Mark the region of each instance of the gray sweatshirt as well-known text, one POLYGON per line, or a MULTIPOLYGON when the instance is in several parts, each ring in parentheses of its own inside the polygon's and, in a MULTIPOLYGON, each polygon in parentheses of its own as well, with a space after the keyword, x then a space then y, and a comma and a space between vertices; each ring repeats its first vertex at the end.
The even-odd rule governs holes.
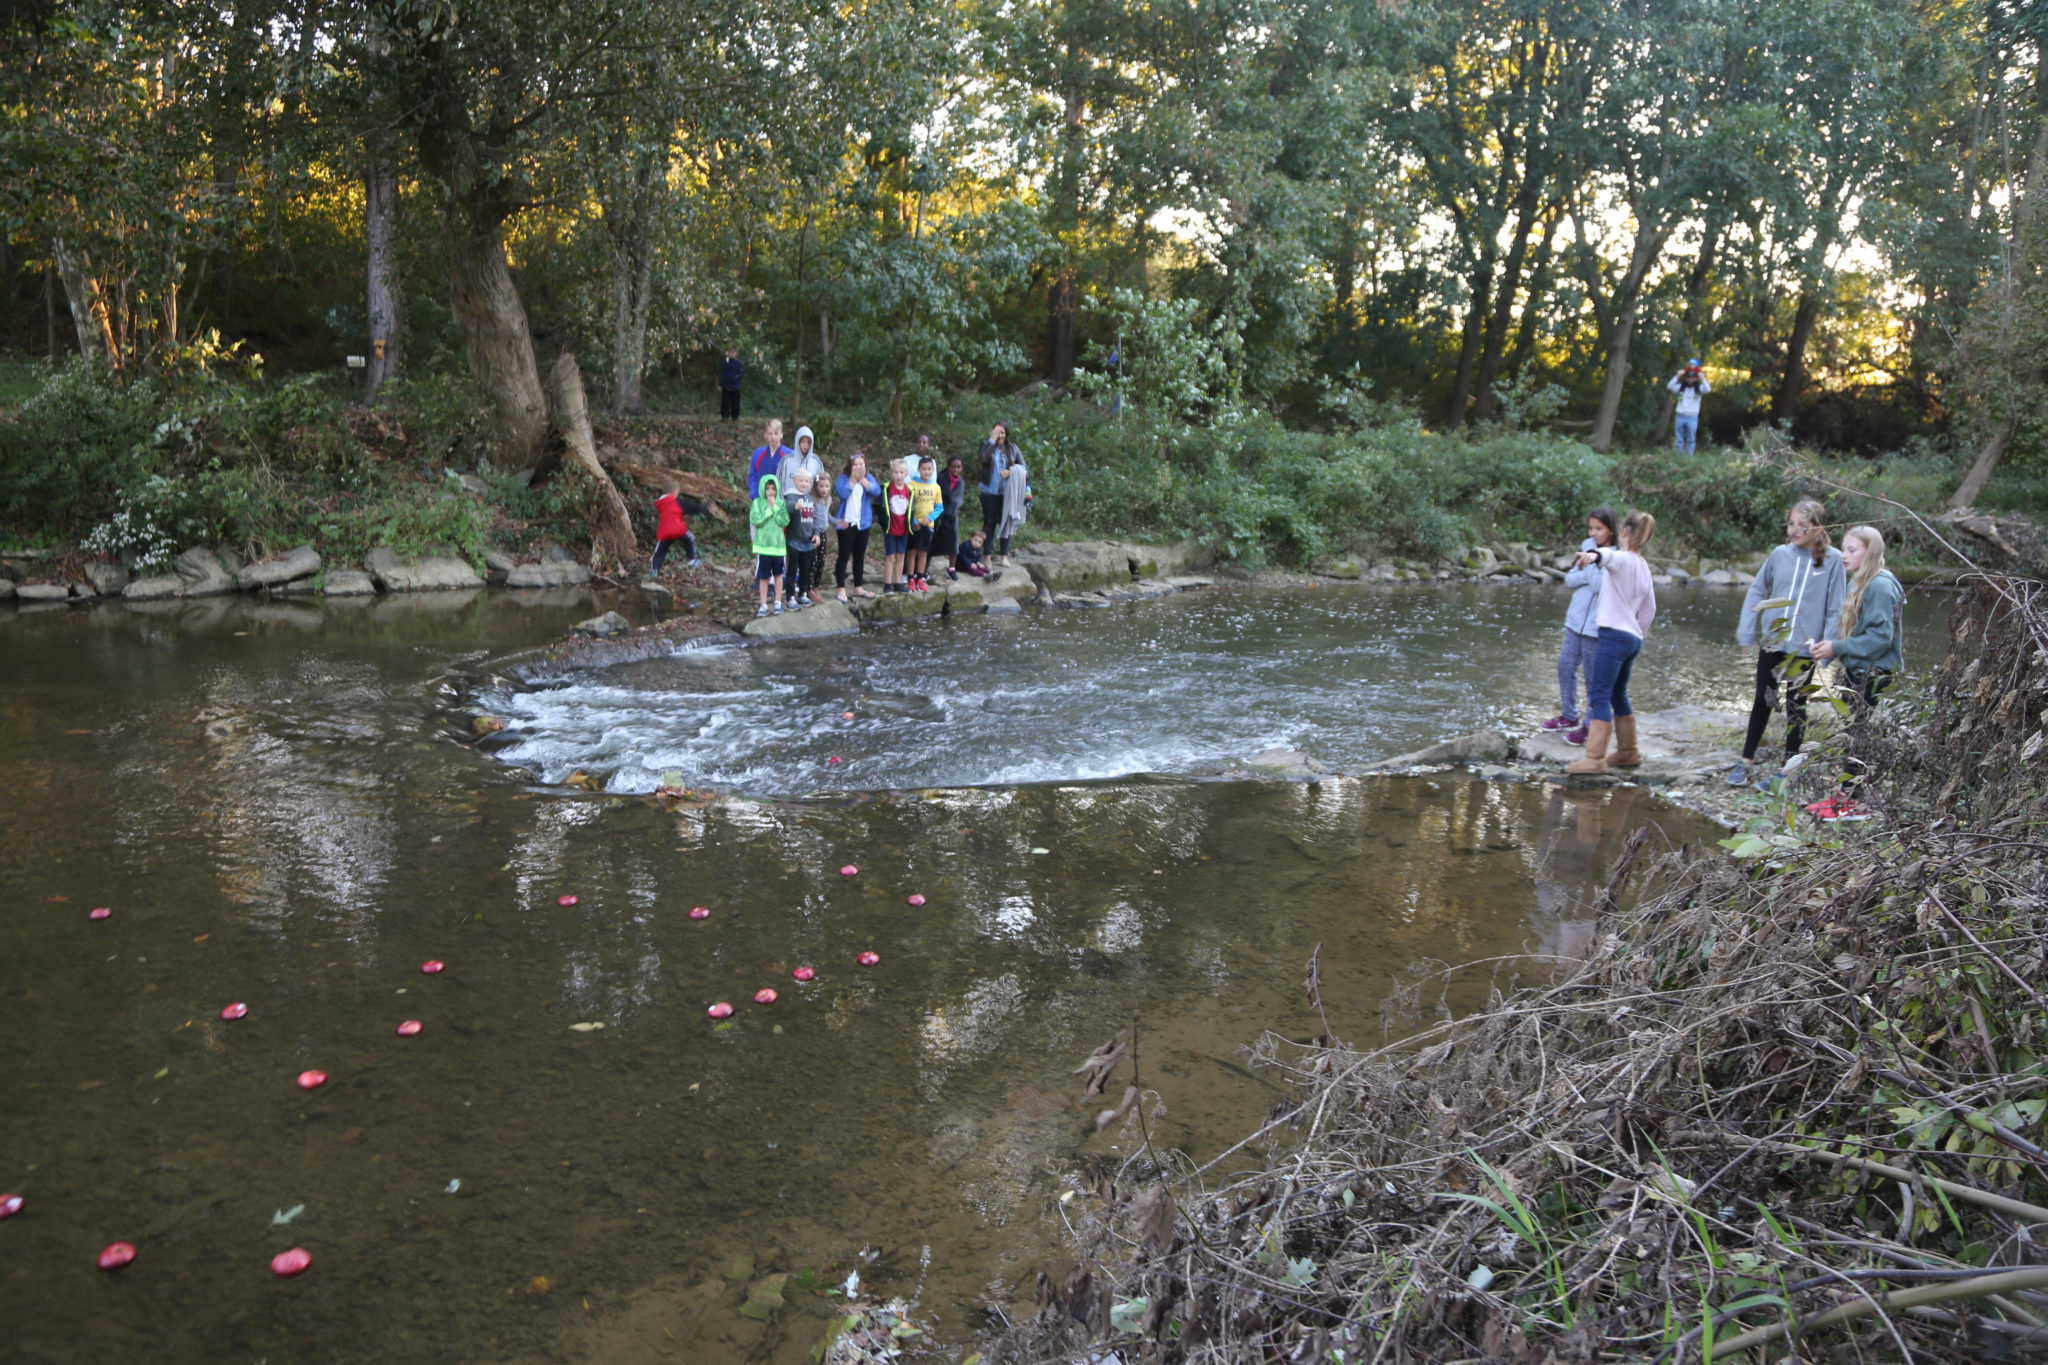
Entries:
POLYGON ((1847 589, 1839 549, 1826 549, 1822 566, 1814 567, 1811 553, 1786 542, 1772 551, 1759 569, 1747 592, 1737 627, 1738 644, 1809 657, 1808 641, 1828 638, 1839 614, 1847 589), (1789 598, 1792 605, 1758 612, 1762 602, 1789 598), (1779 636, 1774 626, 1783 619, 1791 622, 1790 633, 1779 636))

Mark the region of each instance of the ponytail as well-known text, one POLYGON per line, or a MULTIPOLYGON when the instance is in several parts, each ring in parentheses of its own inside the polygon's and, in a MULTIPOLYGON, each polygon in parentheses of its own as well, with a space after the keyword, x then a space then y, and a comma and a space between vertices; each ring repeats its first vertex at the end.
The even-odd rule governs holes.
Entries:
POLYGON ((1824 566, 1827 553, 1833 544, 1825 525, 1825 509, 1822 503, 1813 499, 1806 499, 1794 504, 1788 515, 1802 517, 1821 532, 1812 552, 1812 563, 1814 568, 1818 569, 1824 566))

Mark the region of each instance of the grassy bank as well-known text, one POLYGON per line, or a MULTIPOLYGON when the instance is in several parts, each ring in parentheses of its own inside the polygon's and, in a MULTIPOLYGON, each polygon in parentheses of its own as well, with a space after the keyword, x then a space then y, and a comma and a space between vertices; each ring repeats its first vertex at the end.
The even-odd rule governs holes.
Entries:
MULTIPOLYGON (((1316 432, 1291 429, 1255 414, 1203 426, 1162 427, 1116 418, 1092 403, 969 398, 928 426, 939 453, 972 456, 993 420, 1008 420, 1025 450, 1039 497, 1028 536, 1199 539, 1237 563, 1306 567, 1335 556, 1457 558, 1465 546, 1502 540, 1556 541, 1598 503, 1645 505, 1660 517, 1662 548, 1729 558, 1774 543, 1786 504, 1834 480, 1919 508, 1935 507, 1960 471, 1939 453, 1880 461, 1819 462, 1765 446, 1682 458, 1663 450, 1603 457, 1570 438, 1502 428, 1439 436, 1397 415, 1316 432)), ((520 556, 548 541, 580 546, 590 489, 559 473, 528 487, 487 463, 482 403, 464 380, 427 376, 397 386, 377 410, 353 407, 341 380, 313 376, 275 383, 239 371, 229 356, 191 373, 122 384, 92 369, 15 366, 0 376, 0 536, 9 546, 76 546, 154 566, 186 546, 225 543, 247 557, 311 542, 332 562, 352 562, 373 546, 449 545, 474 559, 489 545, 520 556)), ((759 419, 731 427, 702 414, 612 420, 597 431, 606 454, 738 480, 759 419)), ((850 413, 808 417, 833 464, 856 448, 883 455, 907 452, 914 435, 850 413)), ((1830 495, 1832 515, 1897 531, 1897 561, 1937 558, 1936 547, 1893 509, 1873 500, 1830 495)), ((1985 505, 2036 516, 2048 502, 2048 478, 2012 469, 1994 482, 1985 505)), ((699 523, 712 549, 741 550, 743 520, 699 523)), ((652 536, 652 510, 644 490, 627 490, 644 539, 652 536)))
MULTIPOLYGON (((1803 833, 1790 822, 1737 839, 1737 860, 1695 851, 1655 862, 1639 837, 1613 873, 1589 956, 1542 985, 1508 990, 1477 1015, 1424 1028, 1392 1048, 1265 1037, 1255 1062, 1286 1085, 1270 1123, 1203 1168, 1153 1151, 1133 1119, 1124 1167, 1101 1175, 1075 1224, 1076 1268, 1040 1280, 1041 1312, 997 1342, 991 1359, 1261 1360, 1552 1361, 2036 1359, 2047 1345, 2048 1075, 2039 1051, 2048 1029, 2048 801, 2039 763, 2048 720, 2048 589, 2007 579, 1979 585, 1958 607, 1953 643, 1921 715, 1889 718, 1857 741, 1881 825, 1803 833), (1650 877, 1655 893, 1624 913, 1615 899, 1632 875, 1650 877)), ((1841 755, 1824 755, 1808 771, 1831 783, 1841 755)))

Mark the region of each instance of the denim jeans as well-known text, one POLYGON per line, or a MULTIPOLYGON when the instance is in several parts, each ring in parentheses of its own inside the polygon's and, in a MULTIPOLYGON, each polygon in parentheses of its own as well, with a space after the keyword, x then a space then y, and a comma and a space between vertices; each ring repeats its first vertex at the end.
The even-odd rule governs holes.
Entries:
POLYGON ((1583 671, 1587 674, 1589 691, 1591 672, 1598 645, 1597 638, 1585 636, 1574 630, 1566 629, 1558 661, 1558 674, 1561 702, 1560 714, 1565 718, 1576 722, 1581 718, 1577 702, 1577 685, 1579 672, 1583 671))
POLYGON ((1676 451, 1689 455, 1694 453, 1699 421, 1697 413, 1690 415, 1677 415, 1674 419, 1674 434, 1676 451))
POLYGON ((1600 630, 1597 651, 1587 677, 1589 695, 1586 719, 1611 724, 1617 715, 1628 716, 1634 712, 1626 692, 1633 665, 1642 647, 1642 638, 1625 631, 1604 627, 1600 630))

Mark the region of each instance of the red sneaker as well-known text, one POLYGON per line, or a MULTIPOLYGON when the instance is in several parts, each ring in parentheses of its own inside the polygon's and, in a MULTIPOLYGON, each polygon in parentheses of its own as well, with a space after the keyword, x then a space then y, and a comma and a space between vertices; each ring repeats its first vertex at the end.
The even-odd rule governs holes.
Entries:
POLYGON ((1831 795, 1818 801, 1809 804, 1804 807, 1806 813, 1818 820, 1829 821, 1836 819, 1841 797, 1831 795))

